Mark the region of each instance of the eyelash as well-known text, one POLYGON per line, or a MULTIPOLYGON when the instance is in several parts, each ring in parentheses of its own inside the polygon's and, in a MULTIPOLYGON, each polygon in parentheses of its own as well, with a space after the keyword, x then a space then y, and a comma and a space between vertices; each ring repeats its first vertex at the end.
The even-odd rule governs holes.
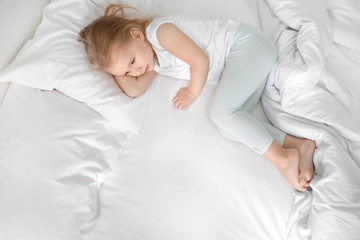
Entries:
MULTIPOLYGON (((135 56, 131 62, 131 65, 134 64, 135 60, 135 56)), ((128 75, 129 72, 127 72, 126 71, 125 76, 128 75)))

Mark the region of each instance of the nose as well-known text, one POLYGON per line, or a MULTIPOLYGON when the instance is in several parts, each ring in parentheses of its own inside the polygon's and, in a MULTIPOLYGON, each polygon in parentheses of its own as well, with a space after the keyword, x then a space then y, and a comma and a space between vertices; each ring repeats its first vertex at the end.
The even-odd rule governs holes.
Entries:
POLYGON ((142 73, 142 67, 140 66, 133 66, 131 70, 132 74, 137 77, 141 75, 142 73))

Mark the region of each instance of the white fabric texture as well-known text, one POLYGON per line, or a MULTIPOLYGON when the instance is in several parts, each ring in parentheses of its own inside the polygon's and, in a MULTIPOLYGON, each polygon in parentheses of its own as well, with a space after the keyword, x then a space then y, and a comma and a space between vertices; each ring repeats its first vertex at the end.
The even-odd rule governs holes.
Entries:
POLYGON ((99 196, 101 207, 100 219, 94 234, 94 240, 107 240, 124 239, 141 240, 145 239, 202 240, 268 239, 275 240, 284 239, 288 218, 294 202, 294 190, 286 181, 274 165, 243 144, 228 140, 221 136, 210 118, 210 107, 216 86, 206 84, 201 96, 186 112, 173 108, 171 100, 178 90, 189 82, 160 75, 155 81, 154 96, 151 101, 141 136, 134 136, 129 142, 119 156, 119 165, 101 185, 99 196))
POLYGON ((359 239, 360 233, 360 114, 360 86, 359 82, 360 70, 360 53, 358 45, 360 38, 358 30, 360 26, 360 2, 351 0, 337 1, 336 0, 324 1, 267 0, 259 2, 260 17, 264 30, 270 34, 276 42, 279 51, 278 64, 265 90, 263 98, 263 104, 269 118, 273 124, 284 131, 297 136, 314 139, 317 145, 314 160, 316 174, 311 183, 312 191, 304 195, 297 193, 295 203, 291 217, 292 223, 288 229, 287 239, 343 239, 352 240, 359 239))
POLYGON ((172 107, 171 98, 179 88, 185 86, 188 82, 161 76, 154 81, 154 97, 149 105, 148 112, 141 136, 129 135, 119 132, 104 119, 83 104, 67 97, 57 91, 43 91, 12 84, 0 110, 0 187, 1 191, 0 206, 0 238, 8 240, 27 239, 31 240, 46 239, 88 240, 145 239, 233 240, 242 239, 283 239, 289 215, 294 201, 293 189, 273 165, 244 145, 227 140, 220 135, 209 117, 210 104, 216 86, 207 85, 202 95, 189 111, 183 112, 172 107))
MULTIPOLYGON (((1 54, 0 61, 0 71, 2 71, 16 56, 19 51, 27 40, 32 37, 41 20, 43 9, 51 0, 38 0, 34 1, 20 0, 16 1, 12 0, 2 0, 0 3, 0 31, 2 33, 0 40, 0 50, 1 54)), ((0 107, 3 98, 10 83, 4 83, 0 82, 0 107)))
POLYGON ((159 73, 167 76, 190 80, 190 66, 164 49, 160 44, 157 38, 157 31, 159 26, 165 23, 172 23, 188 36, 206 53, 209 58, 210 62, 208 77, 207 82, 216 85, 224 67, 231 45, 233 36, 239 24, 236 20, 225 20, 202 18, 180 15, 174 15, 172 16, 167 16, 155 19, 149 25, 146 30, 147 38, 152 45, 158 57, 158 62, 155 66, 155 71, 159 73))
POLYGON ((85 105, 65 96, 57 91, 44 91, 25 87, 15 84, 11 84, 0 111, 0 231, 0 239, 9 240, 32 239, 64 239, 68 240, 91 239, 95 227, 98 221, 99 212, 98 205, 98 185, 106 174, 115 168, 119 153, 128 139, 129 135, 118 131, 106 120, 85 105))

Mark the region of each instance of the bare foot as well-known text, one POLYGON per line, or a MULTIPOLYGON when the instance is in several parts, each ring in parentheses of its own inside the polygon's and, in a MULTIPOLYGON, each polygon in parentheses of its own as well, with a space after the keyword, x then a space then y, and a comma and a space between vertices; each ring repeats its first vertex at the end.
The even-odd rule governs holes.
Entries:
POLYGON ((290 135, 286 135, 283 147, 288 148, 296 148, 299 152, 300 156, 299 171, 300 171, 299 175, 299 179, 301 183, 304 183, 304 186, 307 187, 309 186, 312 179, 314 175, 315 167, 314 169, 313 158, 314 152, 316 148, 316 144, 314 140, 305 139, 294 137, 290 135))
POLYGON ((300 155, 299 151, 295 148, 283 148, 278 145, 274 140, 268 149, 264 154, 264 157, 272 162, 279 170, 288 182, 296 189, 303 192, 307 190, 306 183, 307 182, 299 178, 300 173, 299 169, 300 161, 300 155))
POLYGON ((306 186, 307 188, 310 184, 310 181, 313 179, 315 168, 314 169, 313 157, 316 146, 316 143, 312 140, 305 139, 303 140, 302 140, 300 145, 297 148, 300 154, 300 161, 299 168, 300 172, 299 177, 300 181, 306 181, 305 187, 306 186))
POLYGON ((307 190, 306 181, 300 178, 299 170, 300 162, 300 155, 298 150, 296 149, 292 149, 288 148, 290 149, 285 149, 283 150, 285 155, 286 155, 286 160, 283 160, 281 165, 277 166, 279 170, 285 178, 293 187, 299 191, 303 192, 307 190))

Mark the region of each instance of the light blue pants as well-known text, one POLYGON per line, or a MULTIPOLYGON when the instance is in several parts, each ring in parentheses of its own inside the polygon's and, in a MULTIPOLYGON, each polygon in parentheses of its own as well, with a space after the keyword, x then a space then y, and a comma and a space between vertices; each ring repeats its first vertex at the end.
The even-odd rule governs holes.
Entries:
POLYGON ((276 48, 274 44, 263 32, 258 29, 245 24, 241 24, 233 39, 233 41, 227 61, 215 93, 211 110, 211 115, 212 119, 217 126, 221 134, 225 137, 245 144, 260 154, 264 154, 274 140, 281 146, 282 145, 286 134, 266 122, 261 122, 254 118, 250 113, 260 98, 263 91, 269 74, 276 61, 277 55, 276 48))

